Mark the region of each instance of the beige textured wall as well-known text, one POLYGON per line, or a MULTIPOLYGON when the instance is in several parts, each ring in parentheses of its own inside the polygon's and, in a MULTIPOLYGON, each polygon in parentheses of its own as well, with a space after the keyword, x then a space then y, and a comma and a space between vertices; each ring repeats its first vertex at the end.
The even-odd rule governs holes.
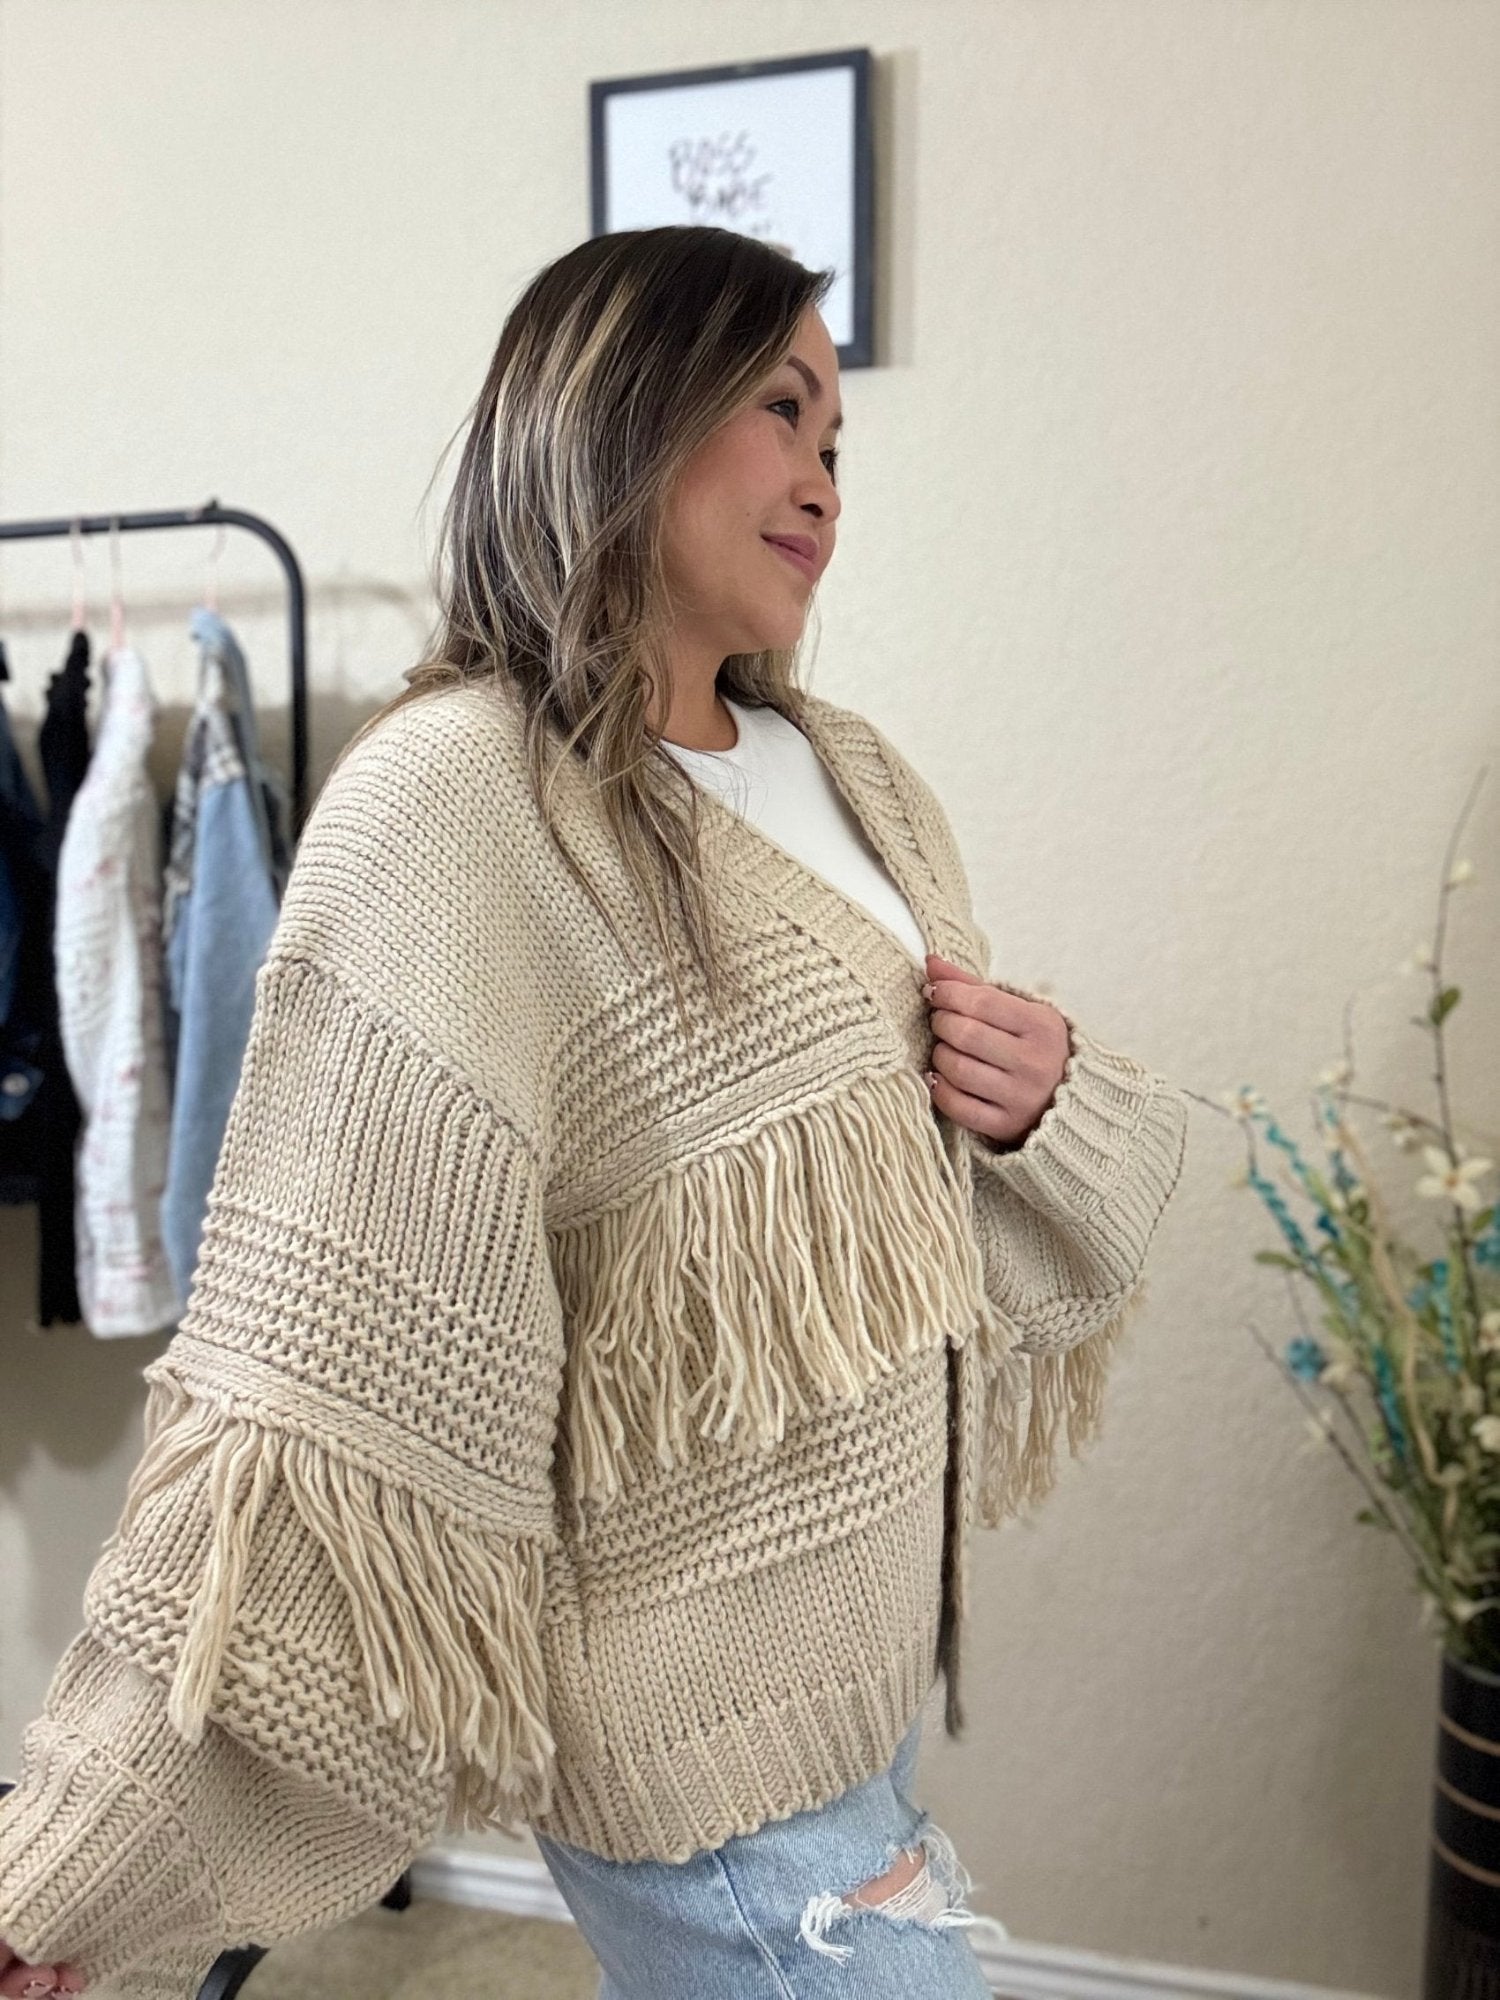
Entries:
MULTIPOLYGON (((1107 1039, 1203 1093, 1254 1081, 1303 1136, 1311 1078, 1340 1052, 1341 1007, 1354 989, 1362 1086, 1427 1108, 1427 1048, 1396 965, 1429 930, 1446 838, 1479 765, 1496 754, 1498 8, 1472 0, 841 0, 735 9, 688 0, 191 5, 182 0, 6 0, 0 19, 0 509, 6 517, 191 504, 213 495, 269 514, 295 541, 310 580, 316 770, 399 679, 427 622, 425 554, 451 460, 423 511, 422 488, 480 380, 504 311, 533 270, 586 233, 587 79, 865 43, 880 57, 881 366, 846 374, 845 515, 823 599, 812 685, 874 716, 931 776, 952 811, 1003 972, 1050 988, 1107 1039)), ((1106 1434, 1035 1523, 976 1543, 966 1745, 929 1726, 920 1778, 992 1910, 1026 1939, 1402 1995, 1417 1984, 1436 1664, 1398 1555, 1352 1519, 1361 1497, 1336 1461, 1307 1451, 1297 1409, 1245 1328, 1294 1331, 1276 1275, 1249 1260, 1270 1238, 1228 1125, 1197 1111, 1182 1188, 1154 1246, 1154 1301, 1115 1380, 1106 1434)), ((79 1593, 138 1451, 142 1368, 164 1344, 32 1329, 32 1215, 0 1212, 0 1772, 78 1620, 79 1593)), ((1459 1102, 1495 1130, 1498 784, 1491 777, 1465 840, 1479 879, 1455 904, 1449 965, 1466 998, 1450 1030, 1459 1102)), ((168 782, 193 678, 186 617, 202 578, 208 535, 126 539, 129 622, 163 700, 160 774, 168 782)), ((0 550, 1 613, 24 717, 61 656, 70 592, 66 544, 0 550)), ((283 599, 270 555, 235 537, 223 558, 222 606, 241 631, 268 711, 284 699, 283 599)), ((90 542, 90 594, 101 607, 107 547, 90 542)), ((1386 1150, 1391 1186, 1414 1171, 1386 1150)))

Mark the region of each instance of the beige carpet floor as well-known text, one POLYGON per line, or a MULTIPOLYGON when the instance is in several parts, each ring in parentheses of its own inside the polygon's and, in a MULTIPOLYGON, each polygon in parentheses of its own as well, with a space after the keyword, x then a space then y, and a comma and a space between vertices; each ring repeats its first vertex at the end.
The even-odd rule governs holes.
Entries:
POLYGON ((241 2000, 439 2000, 595 2000, 600 1978, 598 1962, 574 1926, 544 1918, 510 1916, 437 1901, 414 1899, 403 1912, 378 1906, 314 1937, 288 1941, 270 1950, 244 1982, 241 2000))
MULTIPOLYGON (((338 1926, 273 1946, 251 1971, 240 1989, 240 2000, 595 2000, 600 1978, 598 1963, 573 1925, 541 1918, 509 1916, 433 1900, 414 1899, 404 1911, 393 1911, 379 1904, 338 1926)), ((112 2000, 107 1987, 92 1988, 87 2000, 112 2000)))

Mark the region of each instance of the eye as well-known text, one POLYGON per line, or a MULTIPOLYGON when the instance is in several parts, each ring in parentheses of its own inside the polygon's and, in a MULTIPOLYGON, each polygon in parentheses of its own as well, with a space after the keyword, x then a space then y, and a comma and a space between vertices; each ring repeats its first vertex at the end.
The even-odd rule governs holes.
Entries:
MULTIPOLYGON (((802 408, 801 399, 794 395, 789 395, 778 399, 768 406, 772 411, 788 407, 795 413, 791 421, 794 429, 802 408)), ((835 478, 839 455, 836 448, 827 448, 820 455, 830 478, 835 478)))

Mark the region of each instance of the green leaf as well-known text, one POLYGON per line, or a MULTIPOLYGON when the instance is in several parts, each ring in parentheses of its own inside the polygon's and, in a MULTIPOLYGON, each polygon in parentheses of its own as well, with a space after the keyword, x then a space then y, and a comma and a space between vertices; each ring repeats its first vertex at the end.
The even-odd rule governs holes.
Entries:
POLYGON ((1461 996, 1461 989, 1455 986, 1445 989, 1430 1003, 1429 1018, 1434 1026, 1439 1026, 1453 1007, 1457 1005, 1461 996))
POLYGON ((1299 1272, 1303 1268, 1299 1260, 1283 1253, 1267 1250, 1254 1252, 1254 1262, 1279 1266, 1299 1272))

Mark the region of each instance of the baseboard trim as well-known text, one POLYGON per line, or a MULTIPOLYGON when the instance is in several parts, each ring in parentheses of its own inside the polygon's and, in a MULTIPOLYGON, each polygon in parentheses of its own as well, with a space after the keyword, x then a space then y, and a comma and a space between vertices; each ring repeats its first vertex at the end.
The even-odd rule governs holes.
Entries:
MULTIPOLYGON (((978 1936, 973 1944, 992 1991, 1008 2000, 1377 2000, 1376 1996, 1307 1985, 1117 1958, 1065 1948, 978 1936)), ((571 1913, 542 1861, 438 1844, 424 1851, 409 1869, 413 1896, 508 1914, 571 1922, 571 1913)))

